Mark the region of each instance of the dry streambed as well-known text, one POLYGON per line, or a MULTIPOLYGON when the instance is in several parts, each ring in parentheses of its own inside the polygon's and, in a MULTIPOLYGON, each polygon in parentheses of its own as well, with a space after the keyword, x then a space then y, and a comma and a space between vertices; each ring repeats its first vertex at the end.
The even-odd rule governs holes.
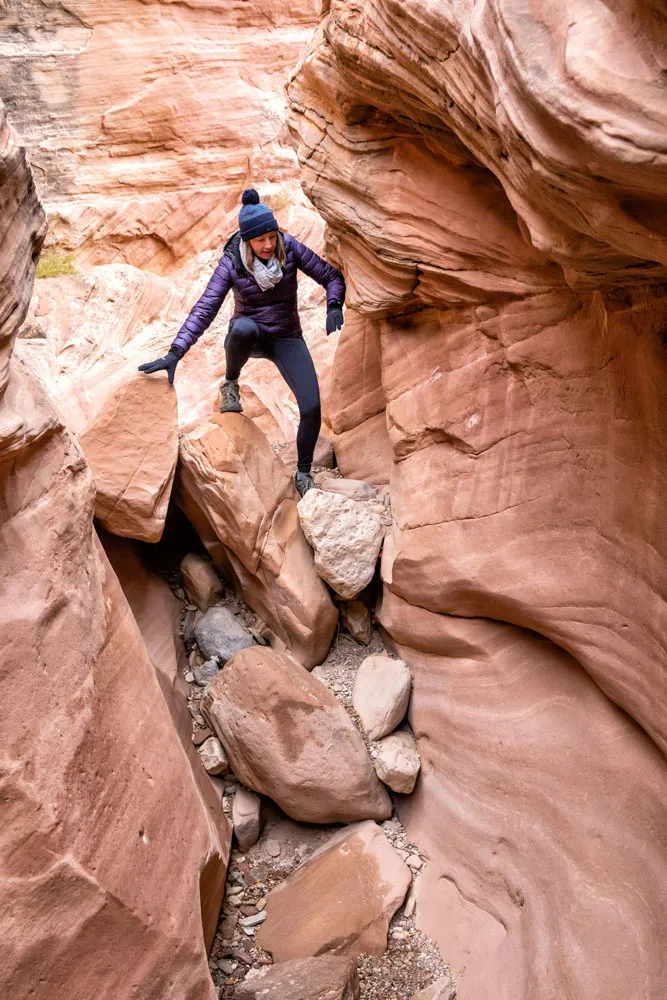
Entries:
MULTIPOLYGON (((259 978, 275 963, 291 962, 293 997, 311 997, 311 992, 300 993, 296 979, 312 982, 316 969, 299 962, 302 957, 334 951, 356 961, 355 981, 331 985, 331 1000, 359 997, 363 1000, 408 1000, 435 983, 423 1000, 447 1000, 455 995, 448 969, 434 944, 415 928, 415 884, 428 861, 408 839, 390 801, 385 810, 386 786, 380 784, 368 820, 355 804, 345 823, 301 823, 285 814, 271 798, 248 793, 231 767, 224 747, 221 751, 217 777, 226 813, 237 824, 241 845, 235 836, 218 930, 209 957, 209 967, 220 997, 251 1000, 267 979, 259 978)), ((215 581, 204 567, 196 586, 210 591, 204 601, 226 609, 255 644, 236 655, 223 681, 218 661, 200 650, 202 612, 187 600, 180 578, 169 581, 184 602, 182 633, 188 655, 189 708, 193 719, 193 740, 203 754, 211 744, 213 716, 233 732, 238 720, 227 696, 235 674, 241 700, 258 657, 278 672, 272 686, 281 687, 285 665, 268 647, 262 650, 262 624, 236 596, 215 592, 215 581)), ((339 629, 326 661, 311 674, 297 674, 306 685, 297 697, 316 697, 318 712, 326 712, 338 727, 350 726, 369 761, 378 756, 383 743, 370 740, 352 701, 360 708, 360 696, 354 685, 360 665, 370 657, 387 657, 376 630, 365 647, 339 629)), ((264 762, 272 753, 271 709, 267 707, 268 727, 245 756, 246 747, 230 762, 262 791, 264 762)), ((315 801, 315 815, 340 817, 340 802, 368 789, 375 776, 357 776, 352 789, 344 773, 331 776, 333 805, 315 801)), ((280 772, 268 779, 277 782, 276 798, 296 816, 301 808, 299 768, 304 760, 295 758, 295 774, 280 772)), ((281 980, 267 996, 287 996, 281 980)), ((349 767, 332 750, 333 766, 349 767)), ((189 596, 197 589, 191 578, 185 581, 189 596)), ((269 705, 273 694, 261 692, 256 695, 269 705)), ((238 754, 233 737, 226 740, 233 755, 238 754)), ((318 738, 316 727, 311 737, 316 755, 318 738)), ((316 788, 310 792, 311 801, 319 796, 316 788)), ((327 966, 317 972, 329 975, 327 966)))

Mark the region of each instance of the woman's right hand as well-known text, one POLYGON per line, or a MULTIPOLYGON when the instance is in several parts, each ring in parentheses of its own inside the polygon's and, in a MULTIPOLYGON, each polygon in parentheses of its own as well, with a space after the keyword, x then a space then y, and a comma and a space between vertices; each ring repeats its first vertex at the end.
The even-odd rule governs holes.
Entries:
POLYGON ((138 370, 146 374, 150 374, 162 370, 167 370, 169 384, 173 385, 176 366, 183 356, 183 352, 179 348, 172 346, 167 354, 152 362, 146 363, 138 366, 138 370))

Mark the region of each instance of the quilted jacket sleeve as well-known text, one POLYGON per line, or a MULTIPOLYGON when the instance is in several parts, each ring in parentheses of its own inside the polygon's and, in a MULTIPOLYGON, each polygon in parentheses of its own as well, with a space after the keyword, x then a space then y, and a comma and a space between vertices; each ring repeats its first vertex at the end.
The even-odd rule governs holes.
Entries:
POLYGON ((184 353, 188 351, 210 325, 215 318, 232 284, 229 258, 223 256, 220 260, 203 293, 190 312, 171 345, 180 348, 184 353))
POLYGON ((345 282, 342 273, 324 260, 309 248, 294 238, 290 237, 295 254, 298 268, 326 289, 327 301, 336 300, 343 306, 345 298, 345 282))

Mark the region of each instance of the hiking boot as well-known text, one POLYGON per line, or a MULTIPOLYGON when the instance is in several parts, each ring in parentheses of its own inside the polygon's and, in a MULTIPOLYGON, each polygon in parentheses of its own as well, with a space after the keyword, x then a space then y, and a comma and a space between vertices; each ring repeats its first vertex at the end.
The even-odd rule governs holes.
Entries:
POLYGON ((240 413, 244 411, 240 401, 240 390, 238 381, 225 380, 220 387, 220 404, 219 409, 221 413, 230 412, 240 413))
POLYGON ((308 473, 297 471, 294 478, 295 486, 301 497, 302 497, 310 490, 316 488, 312 476, 308 473))

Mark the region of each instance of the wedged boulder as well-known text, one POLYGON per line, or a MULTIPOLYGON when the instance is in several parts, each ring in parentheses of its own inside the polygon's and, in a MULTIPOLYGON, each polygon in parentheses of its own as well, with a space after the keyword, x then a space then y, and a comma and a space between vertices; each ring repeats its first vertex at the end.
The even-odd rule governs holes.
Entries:
POLYGON ((377 756, 374 760, 375 769, 380 780, 395 792, 402 794, 411 794, 414 789, 421 765, 415 739, 411 731, 406 728, 390 734, 379 741, 376 748, 377 756))
POLYGON ((370 610, 362 600, 343 601, 340 607, 342 623, 344 627, 357 642, 362 645, 369 645, 372 637, 372 624, 370 610))
POLYGON ((194 629, 195 638, 202 653, 208 661, 215 657, 222 665, 236 652, 253 644, 252 636, 231 611, 225 607, 212 607, 207 610, 197 622, 194 629))
POLYGON ((350 600, 356 597, 372 580, 384 535, 384 527, 380 517, 365 504, 347 498, 338 494, 315 489, 309 491, 300 501, 297 508, 300 522, 306 537, 313 549, 316 570, 340 597, 350 600))
POLYGON ((293 960, 266 968, 246 979, 237 989, 235 995, 236 1000, 359 1000, 360 990, 357 968, 354 960, 332 955, 322 955, 315 957, 293 960))
POLYGON ((223 589, 222 584, 213 566, 207 559, 196 553, 188 553, 181 561, 180 568, 182 576, 183 586, 190 602, 196 605, 201 611, 205 611, 212 606, 216 604, 222 595, 223 589))
POLYGON ((329 952, 353 957, 360 954, 381 955, 386 949, 389 923, 406 896, 411 880, 410 870, 389 842, 380 827, 371 822, 363 822, 339 831, 303 865, 268 895, 266 906, 267 917, 256 937, 260 946, 271 953, 277 962, 329 952))
POLYGON ((338 616, 325 586, 315 570, 312 553, 299 526, 292 477, 274 453, 262 431, 242 414, 214 414, 181 439, 181 457, 176 489, 177 501, 195 527, 215 562, 228 558, 240 583, 245 599, 298 661, 308 668, 320 663, 328 651, 338 616))
POLYGON ((233 771, 247 787, 271 798, 293 819, 313 823, 351 822, 363 819, 384 819, 391 815, 391 805, 387 793, 376 776, 363 741, 345 710, 328 688, 288 656, 266 647, 255 646, 236 653, 205 691, 201 707, 227 751, 233 771))
POLYGON ((198 752, 205 770, 212 775, 222 775, 228 773, 229 769, 229 762, 226 754, 219 740, 215 737, 211 736, 200 746, 198 752))
POLYGON ((361 664, 356 675, 352 695, 352 703, 370 739, 377 740, 391 733, 403 720, 408 708, 412 686, 412 677, 409 667, 401 660, 382 655, 373 655, 365 658, 361 664))
POLYGON ((79 439, 94 475, 96 491, 95 516, 110 533, 147 542, 157 542, 162 535, 178 456, 177 400, 175 391, 165 378, 148 379, 135 373, 120 383, 105 400, 101 409, 79 439))
POLYGON ((261 797, 253 791, 240 785, 235 794, 232 809, 232 820, 233 830, 242 851, 246 851, 258 841, 262 826, 262 808, 261 797))

